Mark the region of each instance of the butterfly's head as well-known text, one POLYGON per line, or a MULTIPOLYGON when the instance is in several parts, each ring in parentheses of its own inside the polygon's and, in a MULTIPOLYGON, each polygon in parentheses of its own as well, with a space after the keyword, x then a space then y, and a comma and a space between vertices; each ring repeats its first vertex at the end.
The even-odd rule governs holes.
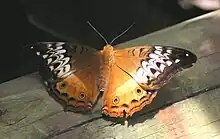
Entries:
POLYGON ((56 84, 56 88, 62 97, 60 97, 65 103, 66 105, 64 106, 68 107, 68 110, 71 111, 77 112, 78 111, 89 111, 91 110, 95 100, 92 100, 93 96, 89 96, 89 94, 88 92, 92 90, 88 90, 84 83, 74 75, 70 75, 70 76, 62 80, 56 84))
POLYGON ((114 47, 108 44, 104 46, 103 51, 112 52, 114 49, 114 47))

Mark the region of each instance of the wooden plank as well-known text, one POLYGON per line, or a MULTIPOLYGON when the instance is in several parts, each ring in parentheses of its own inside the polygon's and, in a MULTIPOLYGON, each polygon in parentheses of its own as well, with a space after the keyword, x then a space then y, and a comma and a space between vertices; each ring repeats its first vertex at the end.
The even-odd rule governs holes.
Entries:
POLYGON ((106 122, 104 119, 99 119, 90 123, 85 124, 79 128, 74 128, 69 132, 64 133, 57 137, 60 139, 67 138, 100 139, 162 139, 220 139, 220 106, 219 108, 220 100, 220 88, 189 99, 183 101, 175 104, 162 110, 153 118, 147 119, 147 117, 151 117, 153 115, 151 113, 147 113, 138 117, 139 118, 134 121, 138 123, 131 125, 118 125, 112 126, 110 121, 106 122))
POLYGON ((220 118, 218 105, 220 104, 219 100, 218 90, 206 93, 197 97, 186 100, 171 106, 161 111, 157 114, 157 109, 174 102, 188 98, 190 96, 197 95, 206 92, 208 87, 211 90, 218 87, 220 80, 220 40, 219 42, 220 34, 219 28, 220 18, 220 10, 219 10, 191 20, 181 23, 177 25, 143 37, 118 45, 119 48, 135 45, 148 44, 152 43, 168 45, 176 45, 196 53, 199 59, 195 66, 172 80, 169 84, 162 88, 152 105, 146 107, 128 122, 133 125, 128 127, 123 125, 110 126, 113 121, 104 120, 101 114, 99 102, 91 114, 87 115, 78 114, 70 112, 64 113, 61 106, 49 97, 42 84, 38 75, 34 74, 29 75, 4 83, 0 85, 0 113, 1 117, 0 122, 0 136, 3 138, 30 138, 34 139, 45 138, 52 138, 56 135, 56 138, 96 138, 100 139, 105 138, 144 138, 148 139, 157 138, 179 138, 184 139, 199 138, 218 138, 219 131, 216 125, 219 124, 218 119, 220 118), (197 130, 199 128, 202 130, 197 130))

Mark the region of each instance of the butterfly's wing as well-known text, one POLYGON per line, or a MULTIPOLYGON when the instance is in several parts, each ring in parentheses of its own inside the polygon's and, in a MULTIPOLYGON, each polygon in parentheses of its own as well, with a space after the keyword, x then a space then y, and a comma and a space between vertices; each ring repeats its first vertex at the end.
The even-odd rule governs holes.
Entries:
POLYGON ((30 46, 33 51, 41 58, 42 62, 39 73, 42 77, 50 96, 59 102, 64 106, 64 110, 69 111, 86 111, 91 110, 93 105, 96 101, 98 94, 97 82, 97 78, 99 74, 99 57, 94 49, 85 46, 75 45, 71 44, 62 42, 42 42, 30 46))
POLYGON ((156 45, 152 46, 143 46, 135 47, 119 50, 115 50, 115 64, 113 64, 110 74, 109 80, 109 84, 103 95, 103 102, 102 109, 103 113, 112 117, 127 117, 140 110, 147 104, 150 104, 156 95, 158 89, 165 85, 172 77, 185 68, 191 67, 193 63, 195 63, 197 59, 196 55, 184 49, 168 46, 163 46, 156 45))

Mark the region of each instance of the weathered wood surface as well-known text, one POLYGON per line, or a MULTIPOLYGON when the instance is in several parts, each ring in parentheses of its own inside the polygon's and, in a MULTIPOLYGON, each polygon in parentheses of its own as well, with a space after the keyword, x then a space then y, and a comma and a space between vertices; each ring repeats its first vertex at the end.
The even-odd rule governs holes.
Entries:
POLYGON ((45 90, 37 73, 32 74, 6 82, 0 85, 0 138, 5 139, 47 139, 51 138, 66 139, 135 139, 201 139, 220 139, 220 88, 220 60, 220 11, 216 11, 182 23, 177 25, 123 44, 119 45, 120 48, 127 46, 152 43, 155 44, 174 45, 188 49, 197 54, 198 58, 197 64, 193 67, 172 80, 169 84, 162 88, 152 105, 147 106, 140 112, 134 115, 134 117, 127 122, 129 123, 112 125, 112 121, 104 119, 101 115, 100 106, 99 102, 90 115, 83 115, 70 112, 64 113, 61 106, 50 97, 45 90), (172 103, 176 104, 163 108, 172 103))

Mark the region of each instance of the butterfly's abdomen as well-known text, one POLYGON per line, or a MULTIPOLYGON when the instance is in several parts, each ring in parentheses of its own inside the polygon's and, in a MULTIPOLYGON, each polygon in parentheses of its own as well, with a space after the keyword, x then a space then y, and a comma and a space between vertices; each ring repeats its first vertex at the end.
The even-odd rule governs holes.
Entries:
POLYGON ((108 82, 108 80, 110 72, 110 66, 104 65, 105 66, 100 66, 100 70, 99 83, 99 89, 100 91, 104 91, 106 89, 108 82))
POLYGON ((109 45, 107 45, 107 47, 106 45, 102 51, 100 51, 100 70, 99 83, 99 87, 100 91, 104 91, 106 88, 107 87, 110 73, 111 67, 115 62, 114 55, 113 47, 109 45))

